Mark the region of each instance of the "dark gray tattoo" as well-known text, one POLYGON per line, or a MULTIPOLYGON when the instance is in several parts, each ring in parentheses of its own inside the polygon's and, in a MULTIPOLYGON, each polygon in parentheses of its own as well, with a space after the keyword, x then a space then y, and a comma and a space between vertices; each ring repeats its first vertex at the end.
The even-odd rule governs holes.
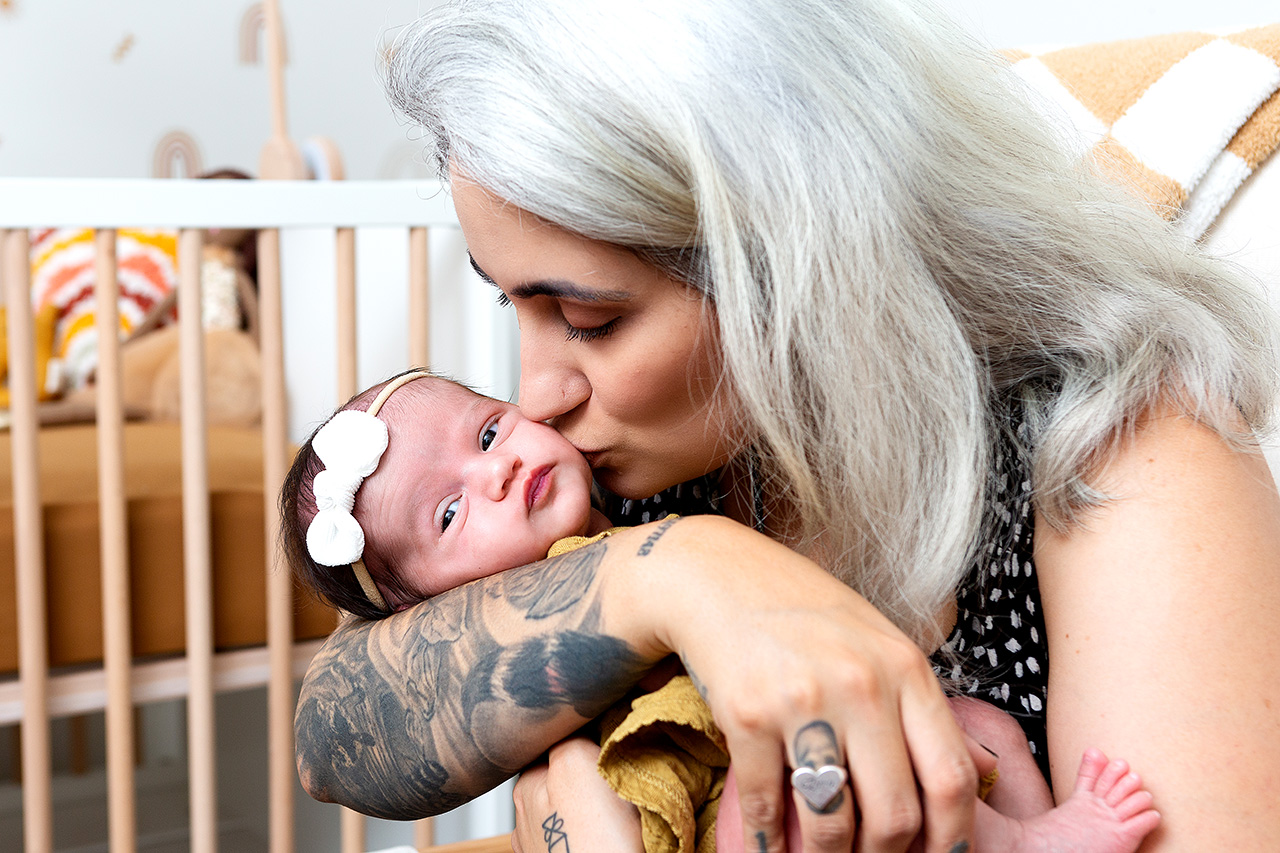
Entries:
POLYGON ((756 839, 758 847, 758 853, 767 853, 767 841, 765 833, 762 831, 756 832, 756 839))
POLYGON ((705 685, 695 672, 688 664, 682 655, 681 662, 692 683, 704 702, 709 702, 708 691, 705 685))
POLYGON ((493 576, 441 594, 416 607, 374 623, 350 620, 337 629, 313 660, 302 687, 295 718, 297 764, 304 787, 318 799, 341 803, 364 813, 391 819, 413 819, 450 810, 500 783, 622 696, 650 666, 626 642, 601 632, 598 569, 608 544, 606 540, 551 560, 493 576))
POLYGON ((637 552, 637 556, 642 557, 648 556, 657 542, 679 519, 675 517, 668 517, 659 523, 658 527, 648 536, 637 552))
POLYGON ((564 820, 558 817, 558 813, 554 812, 541 825, 544 831, 544 840, 547 845, 548 853, 555 851, 557 845, 561 845, 563 853, 571 853, 567 833, 563 832, 564 820))
MULTIPOLYGON (((834 730, 829 723, 823 720, 815 720, 800 729, 794 738, 793 747, 797 767, 806 767, 816 770, 825 765, 843 766, 844 762, 839 747, 834 730)), ((822 808, 816 808, 806 800, 806 806, 816 814, 829 814, 839 809, 844 800, 844 788, 822 808)))
POLYGON ((968 853, 970 846, 967 841, 960 841, 953 846, 949 852, 950 853, 968 853))

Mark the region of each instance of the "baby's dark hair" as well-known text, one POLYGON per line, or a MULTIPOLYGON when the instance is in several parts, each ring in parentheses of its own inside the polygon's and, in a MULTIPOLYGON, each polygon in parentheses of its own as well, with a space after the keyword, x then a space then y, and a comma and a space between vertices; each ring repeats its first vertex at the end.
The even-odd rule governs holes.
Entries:
MULTIPOLYGON (((319 564, 311 557, 306 542, 307 529, 318 510, 313 488, 314 477, 325 467, 313 447, 315 436, 331 418, 331 414, 308 438, 298 451, 282 486, 279 503, 281 519, 280 538, 285 556, 296 581, 309 592, 339 609, 365 619, 375 620, 389 616, 391 611, 382 609, 369 600, 350 565, 333 567, 319 564)), ((367 411, 380 391, 390 382, 409 373, 423 373, 425 378, 447 382, 466 388, 464 383, 417 368, 404 371, 355 395, 332 414, 349 410, 367 411)), ((366 556, 365 564, 373 578, 384 586, 392 589, 403 601, 412 595, 399 584, 399 573, 383 559, 370 561, 366 556)), ((399 391, 391 395, 382 411, 386 412, 399 391)), ((366 553, 374 546, 366 540, 366 553)))

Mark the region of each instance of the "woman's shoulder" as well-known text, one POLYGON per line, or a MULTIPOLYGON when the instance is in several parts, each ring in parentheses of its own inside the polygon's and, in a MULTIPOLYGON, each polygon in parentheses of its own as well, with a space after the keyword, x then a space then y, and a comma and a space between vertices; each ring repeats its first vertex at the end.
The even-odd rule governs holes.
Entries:
MULTIPOLYGON (((1183 776, 1211 766, 1227 730, 1245 778, 1258 779, 1256 764, 1275 766, 1274 723, 1272 677, 1280 651, 1280 498, 1260 450, 1227 440, 1219 431, 1171 407, 1159 407, 1137 419, 1090 476, 1107 498, 1066 529, 1037 526, 1035 552, 1053 667, 1050 695, 1055 706, 1049 744, 1054 755, 1075 756, 1087 745, 1105 745, 1110 753, 1142 758, 1143 777, 1159 781, 1170 815, 1178 809, 1173 792, 1193 790, 1195 780, 1183 776)), ((1251 796, 1236 789, 1232 797, 1251 796)))

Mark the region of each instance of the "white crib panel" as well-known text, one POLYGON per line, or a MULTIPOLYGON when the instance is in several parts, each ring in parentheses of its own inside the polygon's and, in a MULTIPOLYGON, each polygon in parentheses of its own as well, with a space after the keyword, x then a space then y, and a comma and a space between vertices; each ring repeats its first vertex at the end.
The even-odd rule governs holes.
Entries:
POLYGON ((390 181, 312 182, 29 178, 0 178, 0 228, 112 226, 117 228, 162 226, 203 228, 216 227, 233 228, 367 226, 440 226, 457 228, 451 201, 438 181, 390 181))
POLYGON ((353 330, 357 338, 356 352, 358 356, 357 383, 351 392, 368 387, 410 367, 409 326, 409 231, 404 228, 366 227, 358 230, 355 237, 356 281, 356 324, 353 330))

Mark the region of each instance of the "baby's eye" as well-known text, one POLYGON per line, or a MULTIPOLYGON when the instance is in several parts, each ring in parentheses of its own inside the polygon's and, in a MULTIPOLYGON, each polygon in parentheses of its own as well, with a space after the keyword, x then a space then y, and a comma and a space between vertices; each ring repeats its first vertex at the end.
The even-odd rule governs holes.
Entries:
POLYGON ((453 500, 447 507, 443 514, 441 521, 441 532, 447 530, 460 507, 460 500, 453 500))
POLYGON ((498 431, 496 422, 487 426, 480 437, 480 446, 483 451, 487 451, 496 439, 498 431))

